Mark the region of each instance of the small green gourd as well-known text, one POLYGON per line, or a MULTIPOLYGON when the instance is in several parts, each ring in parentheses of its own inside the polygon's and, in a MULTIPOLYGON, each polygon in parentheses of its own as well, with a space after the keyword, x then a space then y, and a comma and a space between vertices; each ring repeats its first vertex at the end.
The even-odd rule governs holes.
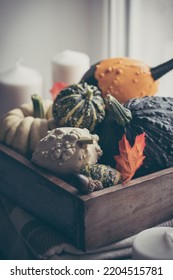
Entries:
POLYGON ((88 165, 81 169, 79 173, 92 178, 93 180, 97 180, 101 182, 104 188, 107 188, 115 185, 120 182, 121 178, 121 176, 120 172, 113 168, 112 168, 109 166, 101 164, 90 164, 92 165, 88 165))
POLYGON ((54 101, 52 109, 54 119, 55 119, 58 126, 65 127, 72 127, 87 128, 91 132, 102 122, 105 116, 105 106, 103 98, 101 97, 101 93, 96 86, 89 85, 86 83, 81 83, 79 84, 74 84, 69 86, 64 89, 59 93, 54 101))

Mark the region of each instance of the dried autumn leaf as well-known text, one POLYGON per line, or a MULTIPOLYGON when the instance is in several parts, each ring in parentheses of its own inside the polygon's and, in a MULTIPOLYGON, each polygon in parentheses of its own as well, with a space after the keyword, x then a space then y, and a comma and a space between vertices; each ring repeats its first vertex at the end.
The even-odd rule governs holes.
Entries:
POLYGON ((145 158, 143 154, 144 149, 146 145, 145 140, 145 133, 136 136, 135 141, 133 146, 131 147, 127 139, 125 133, 119 143, 119 149, 120 155, 113 156, 116 162, 116 169, 120 172, 122 177, 122 181, 125 182, 129 181, 134 175, 136 171, 142 164, 145 158))
POLYGON ((50 90, 51 95, 53 100, 55 100, 56 96, 58 95, 61 90, 68 86, 66 83, 62 82, 56 82, 50 90))

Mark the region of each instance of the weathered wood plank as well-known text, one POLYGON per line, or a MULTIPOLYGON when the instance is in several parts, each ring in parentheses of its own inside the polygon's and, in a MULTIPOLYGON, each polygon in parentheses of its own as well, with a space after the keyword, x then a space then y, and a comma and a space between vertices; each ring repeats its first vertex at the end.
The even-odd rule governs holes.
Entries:
POLYGON ((121 187, 117 190, 114 186, 111 192, 103 194, 98 196, 92 199, 88 200, 85 206, 86 208, 85 216, 86 234, 86 243, 89 247, 93 248, 96 243, 98 246, 111 242, 125 238, 137 233, 146 228, 154 226, 164 221, 173 217, 173 168, 172 168, 158 172, 154 174, 143 177, 143 181, 140 179, 133 180, 126 185, 126 187, 121 187))
POLYGON ((78 245, 78 232, 81 225, 78 216, 78 208, 80 204, 78 206, 78 197, 76 196, 77 190, 62 180, 48 173, 41 171, 27 160, 5 147, 0 146, 0 190, 13 199, 21 206, 48 223, 61 230, 64 232, 78 245))

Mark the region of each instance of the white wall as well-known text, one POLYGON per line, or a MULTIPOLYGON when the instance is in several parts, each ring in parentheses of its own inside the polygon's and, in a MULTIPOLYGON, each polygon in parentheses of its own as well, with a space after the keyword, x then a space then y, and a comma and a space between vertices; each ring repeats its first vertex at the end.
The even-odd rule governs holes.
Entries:
MULTIPOLYGON (((92 27, 93 21, 91 18, 94 14, 94 10, 97 14, 97 19, 99 24, 99 14, 97 11, 97 5, 100 5, 99 0, 29 0, 0 0, 0 73, 1 73, 14 66, 16 60, 21 57, 23 58, 23 65, 36 69, 43 75, 44 79, 45 95, 49 94, 48 92, 51 86, 51 62, 52 55, 65 49, 68 49, 85 52, 91 57, 91 64, 94 60, 95 52, 100 59, 100 55, 97 47, 93 51, 92 46, 94 38, 93 32, 95 32, 92 27)), ((100 35, 96 33, 95 39, 99 43, 96 37, 100 35)))
MULTIPOLYGON (((142 60, 152 66, 154 66, 168 59, 173 57, 173 0, 0 0, 0 73, 1 73, 14 66, 16 60, 21 57, 25 66, 34 68, 41 72, 44 78, 45 95, 49 95, 49 90, 52 85, 51 76, 51 59, 53 55, 66 49, 70 49, 87 53, 90 57, 92 64, 104 58, 111 56, 121 56, 126 55, 142 60), (126 29, 122 20, 126 18, 126 25, 129 17, 129 36, 125 37, 125 33, 126 29), (129 52, 127 52, 127 44, 129 47, 129 52), (129 44, 124 41, 129 39, 129 44), (126 11, 123 10, 126 3, 126 11), (128 16, 129 8, 130 6, 130 13, 128 16)), ((163 93, 168 92, 173 95, 173 71, 161 79, 160 91, 163 93)))

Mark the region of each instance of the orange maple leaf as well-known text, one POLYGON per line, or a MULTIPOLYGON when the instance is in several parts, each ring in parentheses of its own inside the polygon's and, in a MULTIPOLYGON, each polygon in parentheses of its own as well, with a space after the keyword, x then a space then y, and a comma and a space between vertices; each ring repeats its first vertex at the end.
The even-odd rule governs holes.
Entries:
POLYGON ((127 139, 125 133, 122 138, 119 142, 119 149, 120 155, 115 155, 114 158, 116 162, 116 168, 121 174, 122 179, 123 183, 124 183, 130 180, 134 175, 137 169, 142 165, 145 158, 143 154, 144 149, 146 145, 145 140, 145 132, 141 134, 136 136, 135 141, 133 146, 131 147, 127 139))

